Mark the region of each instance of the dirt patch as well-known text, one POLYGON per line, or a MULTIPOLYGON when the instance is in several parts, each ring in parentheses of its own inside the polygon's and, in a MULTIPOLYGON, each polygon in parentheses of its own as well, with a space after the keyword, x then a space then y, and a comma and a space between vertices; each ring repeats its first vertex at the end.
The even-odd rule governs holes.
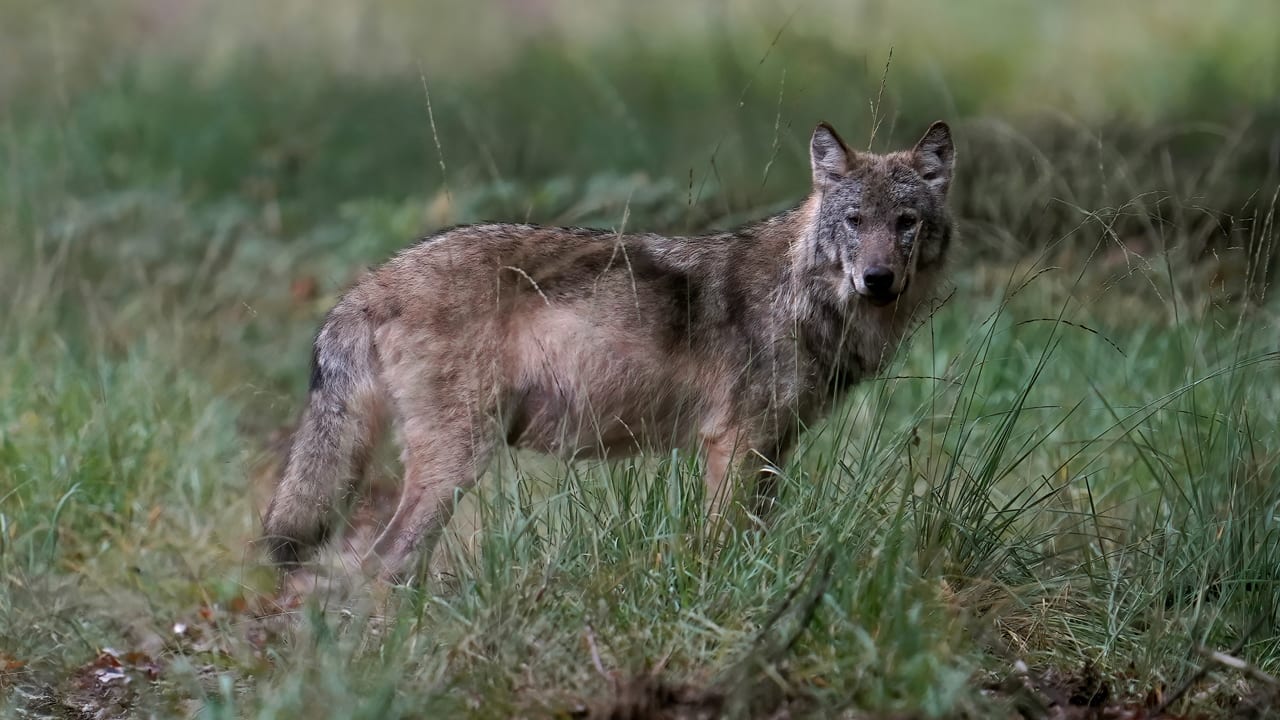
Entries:
POLYGON ((166 633, 128 634, 127 651, 103 646, 90 659, 73 668, 35 670, 19 659, 0 653, 0 690, 19 717, 95 720, 141 716, 165 716, 189 713, 182 697, 173 693, 172 664, 179 659, 195 671, 195 680, 214 693, 219 675, 230 669, 242 673, 268 670, 271 663, 270 651, 281 644, 283 635, 288 632, 290 616, 297 608, 296 601, 267 597, 250 600, 238 597, 225 604, 201 606, 173 622, 166 633))
MULTIPOLYGON (((1243 685, 1227 688, 1220 683, 1197 687, 1186 703, 1170 703, 1175 706, 1190 705, 1195 709, 1179 710, 1166 706, 1170 691, 1162 685, 1139 695, 1118 692, 1115 688, 1124 678, 1107 678, 1090 665, 1075 672, 1048 670, 1037 673, 1022 669, 1000 682, 985 686, 981 693, 1005 711, 992 715, 968 711, 953 716, 965 720, 994 717, 1031 720, 1195 720, 1226 717, 1256 719, 1280 717, 1280 696, 1271 688, 1258 689, 1243 685)), ((714 687, 698 687, 647 674, 614 681, 612 690, 605 696, 578 704, 565 712, 566 716, 588 720, 706 720, 723 717, 738 717, 767 720, 814 716, 816 705, 801 692, 791 695, 751 692, 730 692, 714 687)), ((874 714, 848 709, 838 716, 858 720, 913 720, 916 716, 896 714, 874 714)))
POLYGON ((724 696, 716 691, 672 683, 646 674, 614 683, 615 687, 610 695, 574 709, 570 714, 574 717, 592 720, 709 720, 720 717, 724 708, 724 696))
POLYGON ((1104 676, 1093 667, 1088 665, 1075 672, 1052 670, 1029 672, 1023 667, 1000 683, 987 686, 983 691, 988 697, 1007 704, 1017 717, 1039 720, 1194 720, 1225 717, 1246 718, 1280 717, 1275 709, 1280 698, 1271 687, 1255 687, 1247 683, 1205 679, 1177 688, 1170 688, 1162 684, 1138 692, 1117 690, 1128 684, 1129 678, 1104 676))

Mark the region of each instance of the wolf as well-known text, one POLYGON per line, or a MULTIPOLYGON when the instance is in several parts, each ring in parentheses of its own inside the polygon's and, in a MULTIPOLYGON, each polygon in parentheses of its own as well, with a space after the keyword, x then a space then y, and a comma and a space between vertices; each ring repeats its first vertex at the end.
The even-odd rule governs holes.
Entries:
POLYGON ((949 126, 936 121, 912 149, 884 154, 852 151, 826 122, 817 125, 809 141, 813 188, 800 205, 735 230, 692 237, 513 224, 464 225, 421 239, 357 281, 329 312, 314 341, 308 397, 273 498, 264 517, 264 539, 274 562, 284 570, 297 567, 333 528, 341 499, 353 491, 388 417, 395 419, 402 447, 403 485, 397 507, 363 562, 366 573, 395 580, 415 551, 427 552, 449 520, 458 495, 477 482, 495 450, 504 444, 571 458, 623 456, 648 450, 689 449, 703 459, 708 512, 721 517, 733 504, 735 477, 753 483, 740 510, 764 512, 774 492, 773 478, 803 429, 818 420, 855 384, 882 369, 920 309, 933 299, 954 232, 947 200, 956 155, 949 126))

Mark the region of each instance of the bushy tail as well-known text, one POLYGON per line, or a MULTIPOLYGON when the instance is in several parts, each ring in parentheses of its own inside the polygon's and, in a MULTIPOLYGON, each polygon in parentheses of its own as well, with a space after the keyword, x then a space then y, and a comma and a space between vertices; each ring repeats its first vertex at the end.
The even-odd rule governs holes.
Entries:
POLYGON ((282 566, 296 565, 325 540, 332 529, 337 504, 360 477, 379 430, 381 393, 372 328, 361 309, 345 299, 330 313, 315 340, 308 403, 292 439, 287 462, 264 521, 265 538, 272 560, 282 566))

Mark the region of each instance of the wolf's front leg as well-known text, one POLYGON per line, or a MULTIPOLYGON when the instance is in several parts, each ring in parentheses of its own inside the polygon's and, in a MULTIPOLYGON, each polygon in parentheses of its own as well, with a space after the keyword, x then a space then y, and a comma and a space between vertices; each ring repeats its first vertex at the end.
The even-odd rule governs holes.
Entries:
POLYGON ((738 439, 737 434, 726 433, 703 439, 705 495, 708 523, 713 525, 722 522, 727 512, 731 510, 737 484, 735 480, 740 471, 741 457, 737 451, 738 439))
POLYGON ((726 521, 738 506, 754 524, 765 521, 776 500, 779 467, 790 448, 786 442, 769 437, 751 435, 740 431, 704 434, 702 444, 705 457, 705 475, 709 521, 714 524, 726 521))
POLYGON ((773 487, 770 470, 771 459, 762 454, 746 434, 738 432, 726 432, 703 438, 705 464, 706 500, 709 523, 713 525, 732 521, 731 517, 742 511, 749 518, 759 515, 763 507, 760 495, 773 487))

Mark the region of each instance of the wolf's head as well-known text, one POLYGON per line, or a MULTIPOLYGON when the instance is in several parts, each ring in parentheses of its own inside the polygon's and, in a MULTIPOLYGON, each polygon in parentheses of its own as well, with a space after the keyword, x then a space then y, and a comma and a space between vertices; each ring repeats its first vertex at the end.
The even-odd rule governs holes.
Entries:
POLYGON ((948 125, 936 121, 912 150, 882 155, 851 151, 827 123, 818 124, 811 138, 811 156, 816 214, 813 218, 815 262, 836 285, 838 297, 847 302, 857 296, 878 307, 893 303, 918 273, 934 269, 942 263, 951 237, 952 222, 945 204, 953 167, 954 149, 948 125))

